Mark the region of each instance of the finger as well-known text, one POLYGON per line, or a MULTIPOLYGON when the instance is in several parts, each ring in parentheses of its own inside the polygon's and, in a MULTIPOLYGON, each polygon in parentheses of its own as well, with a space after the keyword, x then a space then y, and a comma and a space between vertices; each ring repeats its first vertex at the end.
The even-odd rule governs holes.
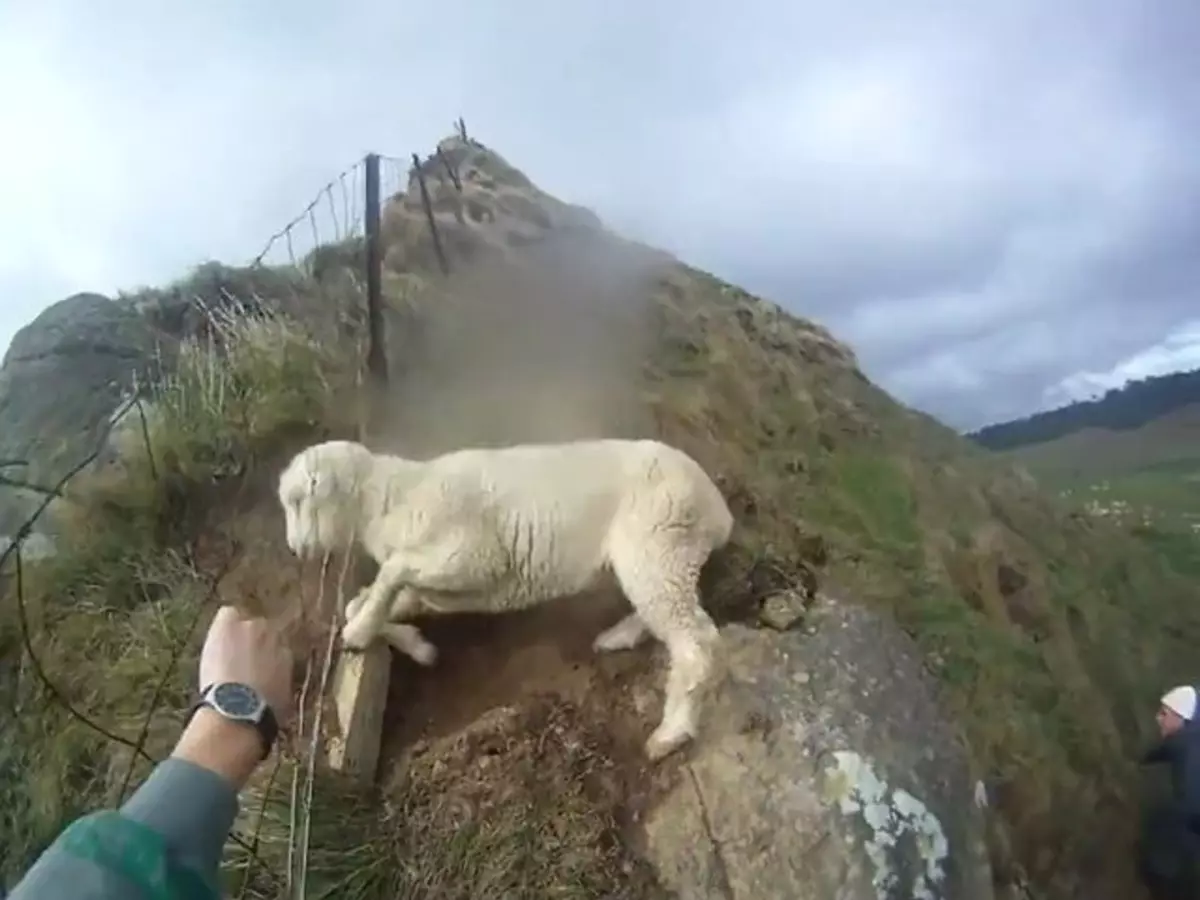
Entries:
POLYGON ((241 611, 234 605, 227 604, 219 607, 213 618, 211 627, 229 627, 230 624, 244 621, 241 611))

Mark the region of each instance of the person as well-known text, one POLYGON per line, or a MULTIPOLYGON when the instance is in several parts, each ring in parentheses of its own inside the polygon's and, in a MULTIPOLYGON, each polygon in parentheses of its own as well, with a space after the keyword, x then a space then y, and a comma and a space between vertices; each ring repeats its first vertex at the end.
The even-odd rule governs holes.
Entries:
POLYGON ((232 606, 218 609, 207 634, 199 661, 200 698, 171 754, 154 768, 146 780, 119 810, 92 812, 70 823, 40 856, 8 895, 7 900, 150 900, 154 898, 219 898, 219 872, 222 850, 238 812, 238 793, 270 750, 277 732, 292 713, 293 669, 291 652, 265 619, 245 618, 232 606))
POLYGON ((1139 869, 1143 882, 1155 900, 1181 900, 1198 897, 1197 861, 1200 857, 1200 724, 1197 687, 1186 685, 1173 688, 1161 698, 1156 718, 1161 739, 1142 756, 1143 765, 1167 764, 1170 773, 1171 793, 1168 800, 1150 805, 1145 815, 1139 852, 1139 869))

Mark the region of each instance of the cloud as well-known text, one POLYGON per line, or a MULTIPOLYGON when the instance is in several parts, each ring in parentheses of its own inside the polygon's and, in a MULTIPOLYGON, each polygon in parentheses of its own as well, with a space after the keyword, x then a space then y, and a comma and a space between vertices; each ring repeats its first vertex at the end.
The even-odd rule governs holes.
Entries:
POLYGON ((1186 323, 1169 334, 1159 343, 1119 361, 1116 365, 1102 371, 1083 371, 1072 374, 1046 389, 1043 400, 1047 406, 1056 406, 1080 400, 1093 398, 1130 381, 1176 372, 1200 369, 1200 318, 1186 323))
POLYGON ((1191 149, 1200 127, 1199 7, 1184 0, 979 1, 917 0, 899 7, 876 0, 840 5, 744 0, 733 18, 714 0, 617 3, 473 2, 446 10, 368 0, 333 7, 305 0, 279 10, 225 0, 176 8, 139 0, 100 5, 73 0, 0 8, 0 95, 10 123, 0 151, 0 344, 42 307, 74 289, 110 290, 170 280, 201 259, 247 260, 327 179, 369 149, 402 156, 429 148, 457 116, 550 191, 595 208, 609 223, 818 320, 854 344, 869 374, 904 399, 964 428, 1028 412, 1142 356, 1195 317, 1200 258, 1200 159, 1191 149))

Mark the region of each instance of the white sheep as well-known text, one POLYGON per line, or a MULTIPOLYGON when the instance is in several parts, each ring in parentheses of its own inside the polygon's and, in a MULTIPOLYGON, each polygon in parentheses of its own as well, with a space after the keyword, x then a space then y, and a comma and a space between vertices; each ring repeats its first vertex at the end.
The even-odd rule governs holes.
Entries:
POLYGON ((649 632, 665 644, 670 659, 662 720, 645 745, 648 757, 657 761, 696 737, 697 705, 721 669, 719 631, 699 603, 699 572, 710 554, 729 540, 734 521, 722 494, 696 461, 681 451, 654 440, 593 440, 568 443, 460 450, 424 462, 375 453, 355 442, 331 441, 309 447, 294 458, 280 476, 279 499, 285 511, 288 547, 301 558, 348 547, 357 540, 380 565, 377 577, 349 604, 342 638, 347 649, 365 649, 378 635, 425 666, 433 663, 437 652, 414 626, 401 623, 418 613, 499 612, 517 610, 596 587, 611 572, 635 611, 599 635, 592 644, 598 652, 634 648, 649 632))

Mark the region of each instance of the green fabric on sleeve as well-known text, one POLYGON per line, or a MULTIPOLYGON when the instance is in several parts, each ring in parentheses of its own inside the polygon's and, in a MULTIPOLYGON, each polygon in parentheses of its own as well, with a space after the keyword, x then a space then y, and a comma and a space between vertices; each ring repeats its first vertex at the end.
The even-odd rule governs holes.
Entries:
POLYGON ((161 762, 120 811, 93 812, 71 823, 38 859, 10 894, 8 900, 213 900, 219 896, 219 869, 222 851, 237 815, 238 803, 235 787, 213 772, 189 762, 173 758, 161 762))
POLYGON ((175 862, 162 835, 146 825, 126 817, 115 811, 103 811, 78 820, 66 829, 60 839, 63 852, 117 875, 138 888, 148 900, 214 900, 220 894, 199 875, 175 862))

